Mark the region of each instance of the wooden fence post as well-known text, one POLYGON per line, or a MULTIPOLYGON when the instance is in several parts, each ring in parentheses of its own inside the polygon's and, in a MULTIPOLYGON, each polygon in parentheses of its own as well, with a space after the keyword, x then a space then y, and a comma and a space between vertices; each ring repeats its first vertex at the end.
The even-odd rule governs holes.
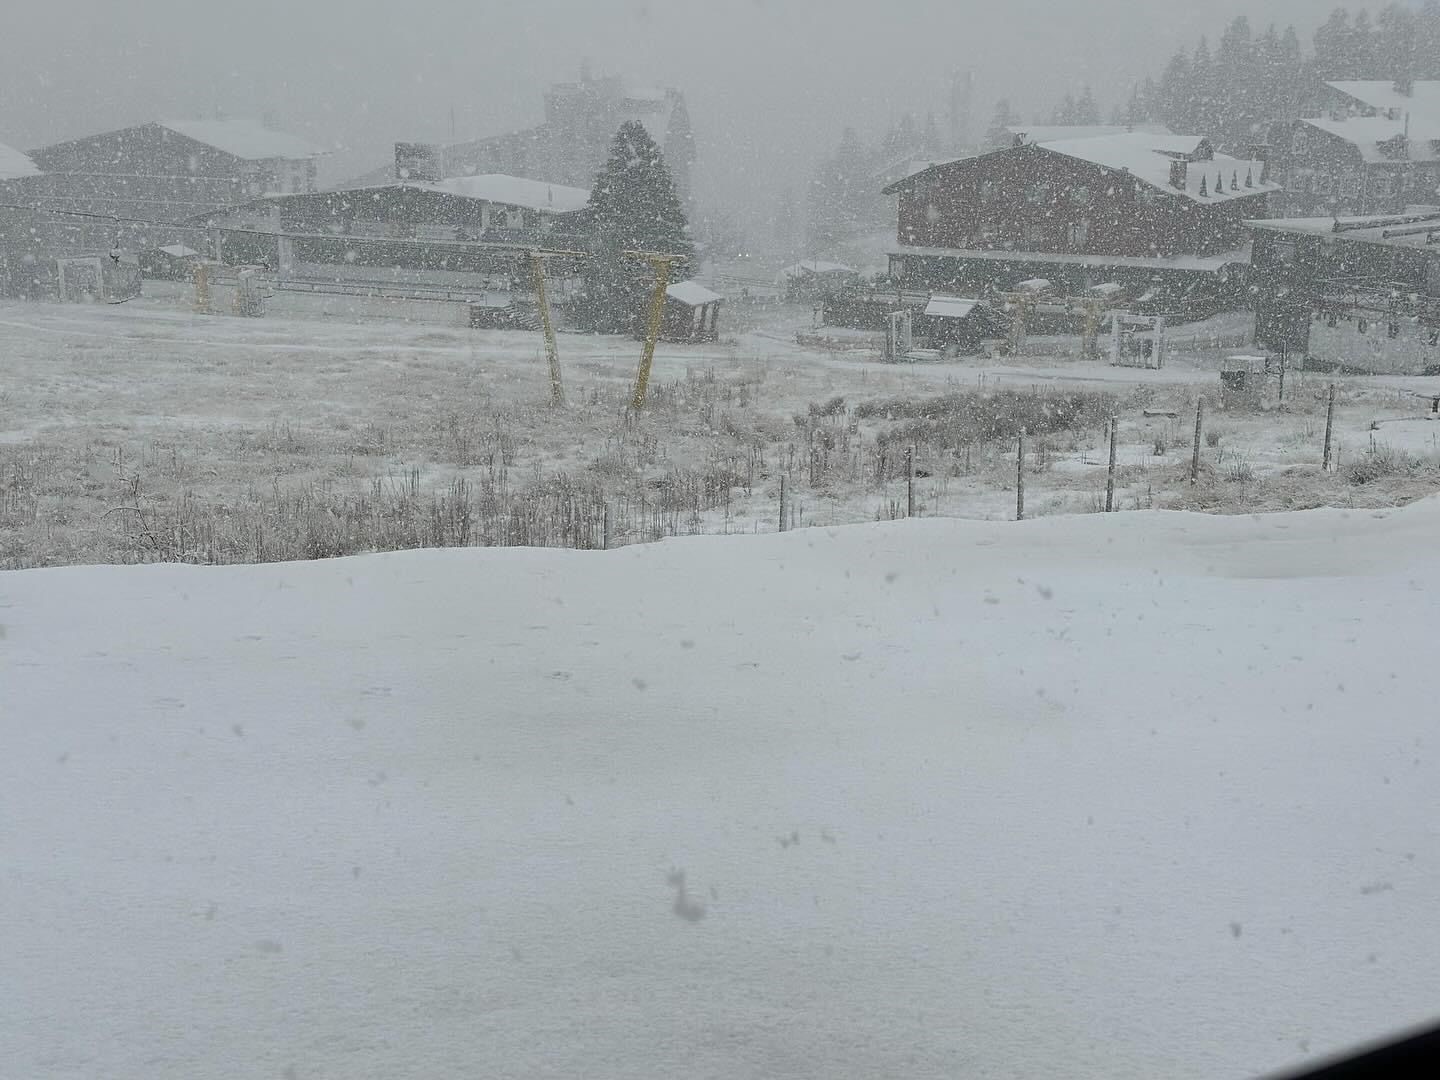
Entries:
POLYGON ((1323 458, 1323 471, 1330 471, 1332 460, 1332 438, 1336 388, 1333 382, 1329 386, 1327 413, 1324 441, 1323 458))
POLYGON ((915 497, 914 493, 915 471, 915 457, 916 447, 912 444, 907 449, 907 518, 915 516, 915 497))
POLYGON ((1113 512, 1117 461, 1117 442, 1118 418, 1112 416, 1109 427, 1109 455, 1107 479, 1105 513, 1113 512))
POLYGON ((1016 521, 1024 521, 1024 469, 1025 447, 1025 432, 1023 428, 1017 440, 1017 485, 1016 492, 1017 502, 1016 521))
POLYGON ((602 550, 609 550, 611 543, 611 527, 609 506, 608 501, 602 504, 602 550))
POLYGON ((1192 484, 1197 483, 1199 474, 1203 419, 1203 398, 1197 398, 1196 418, 1194 436, 1190 479, 1192 484))
POLYGON ((780 491, 779 508, 778 531, 782 533, 786 530, 786 480, 783 473, 780 478, 780 491))

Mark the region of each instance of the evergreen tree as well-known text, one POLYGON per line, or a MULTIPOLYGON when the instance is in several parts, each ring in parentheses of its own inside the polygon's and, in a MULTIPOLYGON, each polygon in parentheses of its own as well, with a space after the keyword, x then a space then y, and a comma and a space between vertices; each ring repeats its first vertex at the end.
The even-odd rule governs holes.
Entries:
POLYGON ((654 272, 648 262, 624 254, 629 250, 680 255, 683 260, 671 267, 671 281, 685 280, 693 272, 694 248, 681 204, 662 154, 642 124, 631 120, 620 127, 614 139, 608 161, 594 182, 588 212, 592 221, 595 240, 583 274, 584 293, 579 312, 592 327, 603 332, 627 332, 637 328, 645 309, 654 272))
POLYGON ((1168 63, 1162 75, 1159 88, 1159 118, 1175 131, 1182 132, 1188 128, 1191 115, 1193 95, 1191 66, 1188 54, 1183 50, 1176 53, 1168 63))
POLYGON ((1211 135, 1217 131, 1220 123, 1218 103, 1216 99, 1217 82, 1215 66, 1207 38, 1202 37, 1191 59, 1191 90, 1189 108, 1182 133, 1187 134, 1211 135))
POLYGON ((1090 86, 1086 85, 1082 90, 1081 96, 1075 103, 1072 123, 1083 125, 1097 125, 1100 121, 1100 109, 1090 86))
POLYGON ((1440 79, 1440 0, 1428 0, 1417 15, 1416 44, 1416 78, 1430 80, 1440 79))
POLYGON ((1374 77, 1390 79, 1400 83, 1413 82, 1418 76, 1420 61, 1418 51, 1419 15, 1393 2, 1382 10, 1378 16, 1373 59, 1374 77))
POLYGON ((1018 122, 1018 118, 1014 112, 1008 99, 1002 98, 997 102, 994 115, 986 134, 986 150, 996 150, 1006 148, 1012 144, 1013 137, 1007 129, 1018 122))
POLYGON ((1314 37, 1314 59, 1317 78, 1322 82, 1353 77, 1351 73, 1351 45, 1352 33, 1348 9, 1341 7, 1334 10, 1324 24, 1316 30, 1314 37))

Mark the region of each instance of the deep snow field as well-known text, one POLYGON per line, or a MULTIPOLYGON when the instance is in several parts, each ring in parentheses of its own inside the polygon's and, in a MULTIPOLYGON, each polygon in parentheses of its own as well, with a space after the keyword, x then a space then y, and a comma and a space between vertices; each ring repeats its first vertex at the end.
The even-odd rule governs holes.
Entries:
MULTIPOLYGON (((601 547, 606 512, 614 546, 675 534, 776 531, 781 477, 786 477, 789 524, 826 526, 901 517, 907 502, 898 425, 864 410, 878 402, 915 402, 954 393, 1106 391, 1120 409, 1119 506, 1126 510, 1180 506, 1234 512, 1331 505, 1358 508, 1397 505, 1440 489, 1440 424, 1423 419, 1438 378, 1341 378, 1335 437, 1339 473, 1321 474, 1326 376, 1290 374, 1285 410, 1219 412, 1217 368, 1235 347, 1210 347, 1208 334, 1233 343, 1245 327, 1232 316, 1177 331, 1177 354, 1162 372, 1121 369, 1057 357, 888 366, 867 352, 800 347, 795 337, 810 330, 809 310, 726 308, 718 344, 660 346, 647 411, 637 419, 624 414, 640 346, 631 340, 565 333, 559 341, 569 405, 552 409, 538 334, 466 330, 460 305, 400 305, 388 319, 353 298, 280 295, 266 319, 196 315, 179 287, 147 282, 147 296, 119 306, 0 304, 0 567, 166 560, 236 562, 466 541, 601 547), (1203 485, 1188 485, 1194 402, 1202 392, 1208 399, 1203 485), (367 499, 366 520, 319 542, 308 534, 367 499), (457 500, 470 512, 462 528, 391 527, 398 518, 453 518, 457 500), (1344 470, 1377 454, 1389 467, 1357 485, 1344 470)), ((915 512, 924 517, 1010 518, 1015 512, 1013 442, 1003 441, 943 451, 920 445, 915 512)), ((1099 425, 1031 441, 1026 514, 1090 513, 1103 505, 1106 450, 1099 425)))
POLYGON ((910 521, 752 537, 695 537, 604 552, 473 548, 258 566, 73 567, 0 573, 0 824, 0 1076, 40 1080, 391 1080, 396 1077, 1244 1078, 1424 1020, 1440 1007, 1440 845, 1434 644, 1440 637, 1440 499, 1393 511, 1224 516, 1148 512, 1007 522, 910 521))

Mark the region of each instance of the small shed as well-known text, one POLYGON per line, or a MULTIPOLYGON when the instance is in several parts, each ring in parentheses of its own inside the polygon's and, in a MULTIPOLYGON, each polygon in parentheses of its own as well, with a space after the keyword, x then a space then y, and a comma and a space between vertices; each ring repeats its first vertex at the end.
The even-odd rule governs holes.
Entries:
POLYGON ((168 280, 187 280, 192 277, 194 264, 201 256, 200 252, 185 245, 176 243, 142 250, 138 255, 138 262, 142 273, 145 277, 168 280))
POLYGON ((723 296, 692 280, 670 285, 667 289, 662 325, 662 337, 668 341, 687 342, 710 341, 718 339, 718 316, 723 296))
POLYGON ((982 340, 1005 336, 1009 331, 1009 318, 981 300, 942 295, 932 295, 923 311, 915 320, 915 333, 928 343, 929 347, 956 355, 963 353, 969 354, 980 351, 982 340))

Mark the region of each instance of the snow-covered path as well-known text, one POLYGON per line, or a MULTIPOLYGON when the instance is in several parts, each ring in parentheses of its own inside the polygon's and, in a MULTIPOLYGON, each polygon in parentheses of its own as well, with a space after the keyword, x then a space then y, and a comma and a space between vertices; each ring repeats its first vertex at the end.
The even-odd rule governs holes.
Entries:
POLYGON ((458 550, 267 566, 74 568, 0 575, 0 837, 0 1076, 47 1078, 740 1077, 1242 1077, 1420 1020, 1440 1008, 1440 829, 1433 670, 1440 499, 1385 514, 1318 512, 1252 519, 1145 513, 1004 524, 922 521, 746 539, 702 538, 610 552, 458 550))

